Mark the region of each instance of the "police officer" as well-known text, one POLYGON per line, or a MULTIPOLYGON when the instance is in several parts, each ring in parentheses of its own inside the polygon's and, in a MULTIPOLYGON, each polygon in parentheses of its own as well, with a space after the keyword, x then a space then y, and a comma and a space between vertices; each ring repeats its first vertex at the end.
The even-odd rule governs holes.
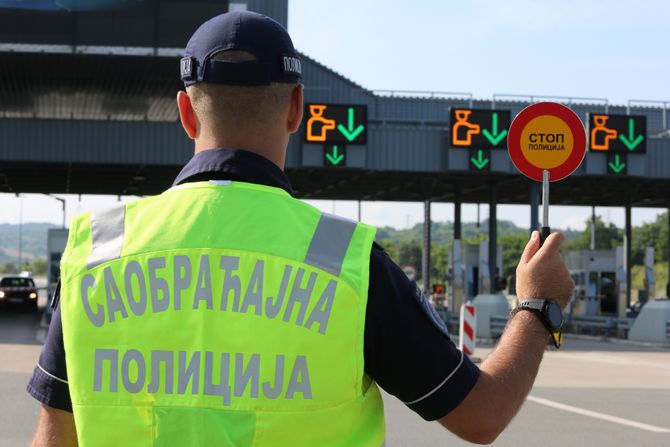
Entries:
MULTIPOLYGON (((90 445, 382 446, 385 439, 383 407, 377 384, 427 420, 436 420, 460 437, 475 442, 492 442, 511 420, 532 386, 548 337, 546 315, 541 311, 516 313, 495 351, 478 368, 454 346, 442 322, 435 316, 426 299, 376 243, 374 228, 326 214, 296 199, 283 170, 289 136, 299 128, 303 107, 300 59, 286 31, 272 19, 250 12, 235 12, 217 16, 200 26, 189 42, 179 68, 186 88, 177 95, 182 128, 195 143, 195 154, 165 193, 99 213, 75 216, 62 262, 61 292, 47 340, 27 390, 43 405, 33 445, 59 446, 90 445)), ((517 268, 517 289, 521 303, 542 299, 546 306, 565 306, 574 286, 558 252, 563 236, 553 233, 540 249, 538 234, 533 233, 517 268)))

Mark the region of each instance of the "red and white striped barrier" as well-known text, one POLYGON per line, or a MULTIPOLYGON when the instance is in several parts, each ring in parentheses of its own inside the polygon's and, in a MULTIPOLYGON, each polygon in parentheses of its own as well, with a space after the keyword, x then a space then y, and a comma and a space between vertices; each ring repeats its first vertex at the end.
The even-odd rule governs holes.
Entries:
POLYGON ((461 306, 460 315, 459 340, 459 349, 463 351, 466 355, 471 356, 474 354, 476 342, 475 343, 476 323, 476 311, 475 306, 469 301, 461 306))

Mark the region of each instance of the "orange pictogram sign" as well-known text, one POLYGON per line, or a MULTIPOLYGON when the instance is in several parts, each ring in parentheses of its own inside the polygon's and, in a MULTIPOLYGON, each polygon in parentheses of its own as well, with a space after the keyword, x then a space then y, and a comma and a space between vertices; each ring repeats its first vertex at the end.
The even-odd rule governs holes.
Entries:
POLYGON ((592 115, 594 125, 591 129, 590 138, 591 150, 600 151, 608 151, 610 147, 610 140, 616 140, 618 134, 617 130, 606 127, 606 124, 609 117, 608 115, 592 115))
POLYGON ((619 153, 645 153, 647 136, 646 133, 646 117, 642 115, 622 115, 602 113, 588 114, 588 119, 589 129, 588 133, 589 139, 589 150, 593 151, 610 153, 614 152, 619 153))
POLYGON ((456 120, 452 127, 452 146, 472 146, 472 138, 473 134, 480 134, 481 125, 470 123, 468 120, 473 110, 455 110, 454 113, 456 120))
POLYGON ((307 135, 307 140, 317 142, 325 142, 328 130, 336 129, 336 121, 331 119, 325 118, 323 115, 327 107, 326 105, 309 105, 309 109, 310 117, 306 123, 307 135))
POLYGON ((367 141, 367 105, 362 105, 317 103, 317 104, 305 104, 305 130, 304 135, 306 143, 323 143, 337 145, 343 149, 342 145, 365 145, 367 141))
POLYGON ((506 145, 506 138, 510 122, 510 111, 506 110, 465 109, 457 108, 450 109, 450 126, 451 142, 453 147, 472 149, 476 150, 498 148, 504 149, 506 145))

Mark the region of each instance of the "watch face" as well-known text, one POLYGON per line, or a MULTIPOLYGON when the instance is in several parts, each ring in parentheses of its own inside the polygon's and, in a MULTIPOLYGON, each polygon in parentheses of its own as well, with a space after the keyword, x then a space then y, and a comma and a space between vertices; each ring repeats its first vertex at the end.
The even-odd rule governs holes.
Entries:
POLYGON ((555 302, 551 302, 547 307, 546 313, 553 327, 557 330, 561 329, 563 321, 563 317, 561 308, 555 302))

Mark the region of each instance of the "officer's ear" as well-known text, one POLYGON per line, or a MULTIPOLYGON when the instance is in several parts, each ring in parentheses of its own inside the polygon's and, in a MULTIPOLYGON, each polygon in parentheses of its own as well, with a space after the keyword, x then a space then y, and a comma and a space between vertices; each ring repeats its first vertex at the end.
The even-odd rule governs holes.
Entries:
POLYGON ((292 134, 296 132, 298 129, 302 120, 303 112, 303 84, 299 84, 292 90, 289 111, 287 118, 287 131, 292 134))
POLYGON ((185 132, 190 139, 195 140, 197 133, 197 121, 191 100, 186 92, 180 90, 177 94, 177 102, 179 113, 181 123, 185 132))

